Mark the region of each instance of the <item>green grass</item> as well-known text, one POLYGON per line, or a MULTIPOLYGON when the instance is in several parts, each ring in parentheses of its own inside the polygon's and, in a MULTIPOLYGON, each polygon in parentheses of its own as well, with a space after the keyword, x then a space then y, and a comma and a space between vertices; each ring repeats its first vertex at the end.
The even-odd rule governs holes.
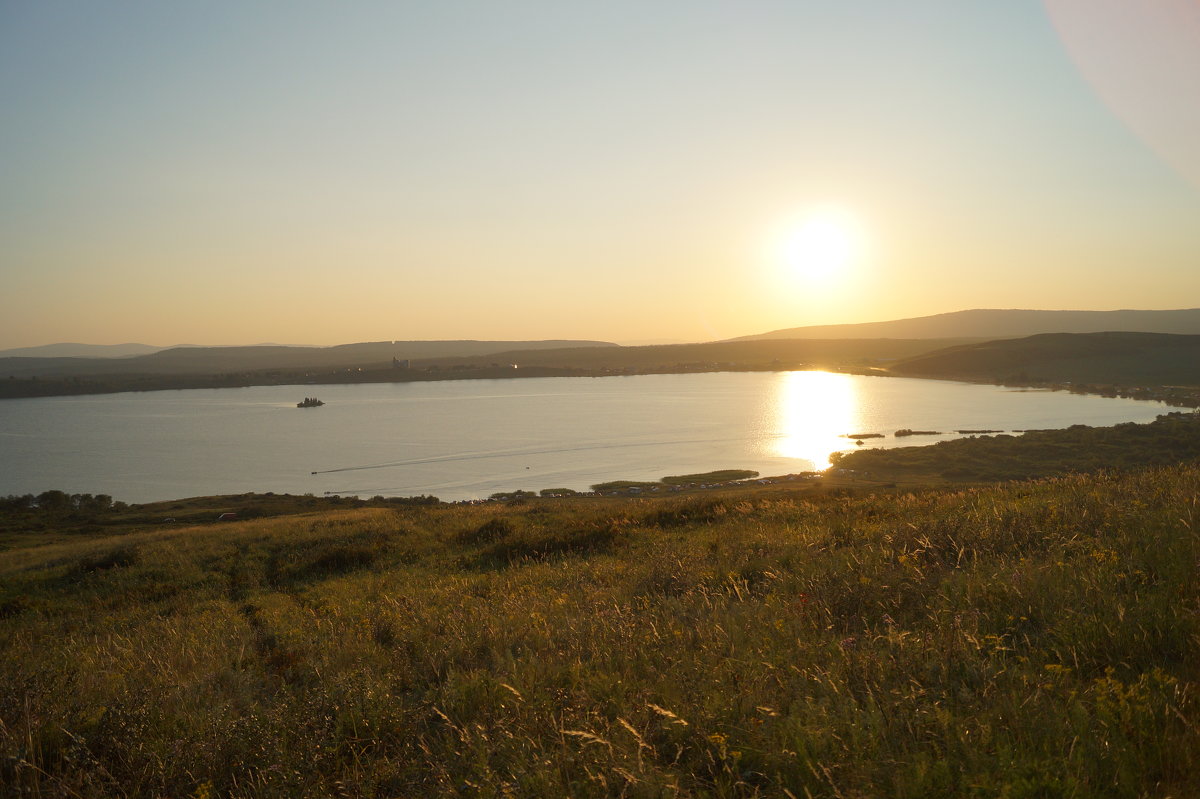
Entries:
POLYGON ((726 469, 701 473, 663 477, 658 481, 645 481, 619 480, 604 482, 591 486, 593 491, 601 492, 624 491, 631 489, 651 489, 656 490, 666 487, 694 487, 699 484, 728 483, 757 477, 759 473, 751 470, 726 469))
POLYGON ((615 480, 598 483, 591 486, 592 490, 598 492, 620 491, 635 488, 639 489, 648 488, 657 488, 662 486, 662 482, 654 481, 615 480))
POLYGON ((73 495, 52 491, 35 498, 31 495, 0 497, 0 550, 53 541, 76 540, 84 536, 116 535, 145 529, 222 523, 219 518, 223 513, 233 513, 242 520, 357 507, 390 507, 437 504, 437 498, 427 496, 360 499, 355 497, 276 494, 272 493, 208 496, 132 505, 118 502, 89 506, 85 501, 91 495, 73 495), (54 494, 61 495, 57 506, 48 505, 44 500, 54 494))
POLYGON ((867 495, 767 489, 658 499, 529 501, 512 505, 356 507, 208 525, 148 525, 108 534, 32 537, 0 554, 0 793, 40 796, 506 796, 1123 797, 1192 795, 1200 779, 1200 584, 1197 580, 1200 466, 1176 465, 1141 471, 1064 476, 1000 485, 867 495))
POLYGON ((668 485, 685 485, 695 483, 716 483, 742 480, 754 478, 759 476, 758 472, 750 470, 727 469, 702 473, 662 477, 661 482, 668 485))

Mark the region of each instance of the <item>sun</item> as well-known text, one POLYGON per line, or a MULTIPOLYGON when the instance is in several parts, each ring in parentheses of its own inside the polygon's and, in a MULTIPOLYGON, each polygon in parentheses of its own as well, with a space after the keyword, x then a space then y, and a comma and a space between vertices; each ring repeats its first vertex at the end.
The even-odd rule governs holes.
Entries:
POLYGON ((794 275, 811 279, 826 279, 844 270, 859 257, 863 244, 861 229, 855 217, 845 209, 833 207, 822 207, 799 214, 782 225, 777 236, 776 259, 786 270, 794 275))

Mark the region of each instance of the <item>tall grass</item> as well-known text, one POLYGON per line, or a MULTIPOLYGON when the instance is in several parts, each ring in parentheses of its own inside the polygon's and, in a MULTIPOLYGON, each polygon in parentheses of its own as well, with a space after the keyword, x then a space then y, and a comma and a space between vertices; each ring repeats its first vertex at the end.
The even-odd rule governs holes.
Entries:
POLYGON ((1196 696, 1200 647, 1199 467, 1182 466, 1118 475, 1070 476, 994 487, 867 496, 736 493, 723 498, 356 510, 92 539, 0 553, 0 791, 40 796, 898 796, 1186 796, 1200 783, 1200 712, 1196 696))

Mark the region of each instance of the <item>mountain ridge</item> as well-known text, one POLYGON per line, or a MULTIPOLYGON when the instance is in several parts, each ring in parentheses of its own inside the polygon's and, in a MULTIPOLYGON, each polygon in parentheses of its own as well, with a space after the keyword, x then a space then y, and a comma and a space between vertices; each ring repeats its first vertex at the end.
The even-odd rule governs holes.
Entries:
POLYGON ((1045 333, 1143 332, 1200 336, 1200 308, 1165 310, 1122 310, 1100 311, 1014 309, 972 309, 925 316, 875 322, 795 327, 735 338, 730 341, 795 338, 905 338, 971 338, 986 339, 1019 338, 1045 333))

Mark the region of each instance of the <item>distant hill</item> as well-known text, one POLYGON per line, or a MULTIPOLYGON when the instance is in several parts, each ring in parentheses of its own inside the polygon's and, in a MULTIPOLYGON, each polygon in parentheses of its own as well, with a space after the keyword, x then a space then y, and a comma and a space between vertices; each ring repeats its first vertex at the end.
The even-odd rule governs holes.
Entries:
POLYGON ((134 343, 107 345, 97 345, 78 343, 57 343, 48 345, 0 350, 0 358, 11 357, 62 358, 121 358, 151 354, 168 348, 134 343))
POLYGON ((273 369, 305 369, 373 367, 391 364, 393 357, 401 360, 479 356, 511 350, 535 350, 584 347, 602 348, 618 346, 607 342, 564 340, 530 341, 465 341, 420 341, 372 342, 323 347, 272 346, 222 347, 176 347, 138 356, 117 359, 107 358, 0 357, 0 377, 58 377, 131 374, 150 375, 182 375, 228 373, 273 369))
POLYGON ((1021 338, 962 345, 915 356, 892 364, 888 371, 898 375, 1012 382, 1040 381, 1134 385, 1169 385, 1200 386, 1200 335, 1176 335, 1152 333, 1104 332, 1084 334, 1044 334, 1021 338))
POLYGON ((383 342, 326 348, 265 347, 176 349, 130 359, 0 358, 0 398, 6 398, 259 385, 330 384, 437 380, 727 371, 770 371, 809 368, 871 369, 926 352, 964 343, 964 339, 878 340, 774 340, 626 347, 596 342, 383 342), (405 368, 394 368, 393 357, 408 362, 405 368), (479 354, 454 355, 473 350, 479 354), (496 351, 506 345, 517 348, 496 351))
POLYGON ((1200 335, 1200 309, 1166 310, 1131 310, 1097 311, 975 309, 915 318, 868 323, 798 327, 738 338, 732 340, 793 339, 888 338, 918 339, 923 338, 972 338, 983 339, 1016 338, 1045 333, 1090 333, 1117 331, 1200 335))

